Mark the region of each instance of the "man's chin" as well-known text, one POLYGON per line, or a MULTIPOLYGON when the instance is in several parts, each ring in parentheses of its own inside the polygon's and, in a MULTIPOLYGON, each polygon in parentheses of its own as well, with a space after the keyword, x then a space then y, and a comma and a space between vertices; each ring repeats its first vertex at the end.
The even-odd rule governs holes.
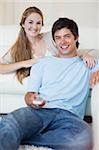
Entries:
POLYGON ((68 54, 70 52, 68 50, 64 50, 63 52, 62 50, 62 54, 68 54))

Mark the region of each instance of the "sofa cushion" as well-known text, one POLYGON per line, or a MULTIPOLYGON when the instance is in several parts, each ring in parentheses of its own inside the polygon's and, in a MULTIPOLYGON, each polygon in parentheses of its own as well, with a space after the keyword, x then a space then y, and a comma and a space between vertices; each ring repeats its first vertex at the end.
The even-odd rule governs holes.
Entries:
POLYGON ((28 77, 23 80, 23 84, 22 84, 18 81, 16 77, 15 72, 11 73, 5 74, 0 74, 0 93, 4 93, 15 94, 22 94, 26 92, 27 83, 27 79, 28 77))

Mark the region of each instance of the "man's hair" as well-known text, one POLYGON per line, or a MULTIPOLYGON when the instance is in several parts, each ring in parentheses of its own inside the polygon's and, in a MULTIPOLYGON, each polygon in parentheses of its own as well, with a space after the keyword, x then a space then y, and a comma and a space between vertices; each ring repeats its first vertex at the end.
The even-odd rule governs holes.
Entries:
MULTIPOLYGON (((67 18, 59 18, 59 19, 55 21, 52 27, 52 37, 55 42, 54 35, 56 31, 66 27, 68 29, 71 31, 75 38, 76 39, 79 35, 78 27, 75 21, 72 20, 67 18)), ((77 49, 79 47, 79 43, 77 40, 76 45, 77 49)))

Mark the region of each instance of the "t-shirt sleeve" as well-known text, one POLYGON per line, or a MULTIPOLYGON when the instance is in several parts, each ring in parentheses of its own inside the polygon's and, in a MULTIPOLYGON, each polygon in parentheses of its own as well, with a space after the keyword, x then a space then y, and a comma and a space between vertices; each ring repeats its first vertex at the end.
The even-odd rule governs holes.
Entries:
POLYGON ((43 69, 43 65, 41 61, 38 62, 32 66, 30 73, 30 75, 28 79, 27 86, 27 92, 34 92, 39 93, 39 88, 40 88, 42 83, 43 69))
POLYGON ((5 64, 13 63, 13 60, 12 59, 10 50, 4 54, 0 59, 0 63, 5 64))

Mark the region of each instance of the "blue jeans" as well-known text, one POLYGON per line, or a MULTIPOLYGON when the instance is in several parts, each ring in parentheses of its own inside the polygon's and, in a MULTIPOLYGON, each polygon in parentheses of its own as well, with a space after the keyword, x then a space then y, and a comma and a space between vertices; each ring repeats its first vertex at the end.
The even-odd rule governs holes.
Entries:
POLYGON ((26 144, 31 145, 48 147, 52 148, 56 150, 91 150, 92 148, 92 135, 90 127, 82 120, 75 115, 68 111, 60 109, 34 109, 30 107, 25 107, 27 108, 22 108, 15 111, 11 113, 4 117, 0 123, 0 150, 17 150, 20 144, 26 144))

